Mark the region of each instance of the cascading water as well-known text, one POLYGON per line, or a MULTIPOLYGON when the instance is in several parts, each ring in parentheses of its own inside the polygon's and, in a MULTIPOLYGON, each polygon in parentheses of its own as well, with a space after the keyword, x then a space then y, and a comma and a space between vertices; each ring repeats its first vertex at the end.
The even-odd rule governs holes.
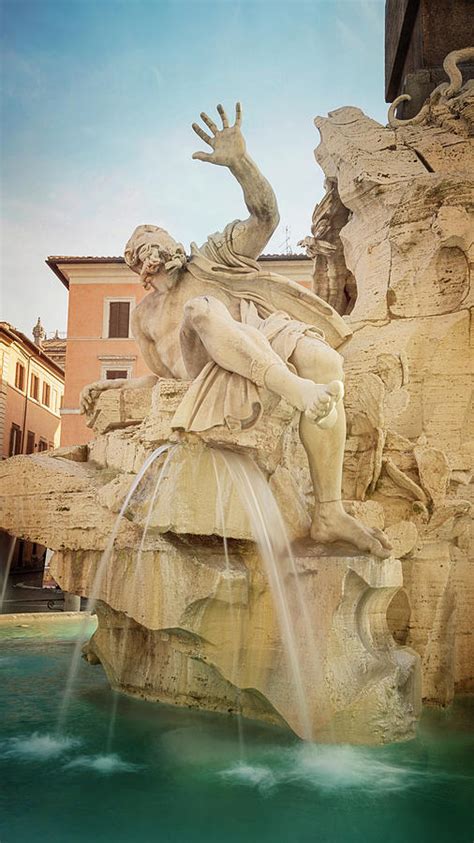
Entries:
POLYGON ((226 571, 226 575, 228 586, 228 597, 231 616, 231 625, 233 630, 236 630, 236 635, 234 641, 234 648, 233 661, 230 679, 231 683, 237 688, 238 707, 237 712, 237 722, 240 756, 242 762, 244 760, 245 751, 241 704, 241 690, 236 681, 238 675, 242 635, 242 630, 240 625, 237 633, 237 613, 234 607, 234 602, 231 583, 232 577, 232 572, 228 549, 228 544, 224 510, 224 505, 222 489, 215 453, 211 449, 211 456, 216 483, 216 498, 220 523, 222 534, 226 571))
POLYGON ((11 537, 11 539, 7 557, 5 570, 4 574, 4 578, 2 584, 2 588, 0 594, 0 614, 2 613, 8 582, 9 575, 15 549, 17 539, 15 537, 11 537))
POLYGON ((93 581, 90 595, 86 607, 86 612, 77 637, 71 662, 65 689, 58 716, 56 727, 56 732, 61 733, 64 729, 68 709, 75 680, 80 662, 82 645, 84 640, 88 615, 94 612, 106 570, 122 520, 129 506, 134 495, 148 470, 161 455, 171 448, 171 443, 166 443, 153 451, 147 458, 133 481, 122 505, 116 520, 108 542, 99 562, 93 581))
MULTIPOLYGON (((308 741, 312 738, 311 717, 308 702, 308 691, 311 687, 311 679, 302 672, 295 632, 298 622, 303 621, 308 640, 315 646, 314 631, 310 613, 304 600, 295 563, 281 513, 265 477, 253 460, 246 456, 223 449, 211 449, 211 456, 216 482, 216 503, 223 539, 229 607, 232 614, 231 626, 235 633, 234 655, 229 680, 239 689, 241 638, 238 629, 237 616, 232 589, 233 570, 230 559, 225 521, 223 493, 218 463, 219 458, 232 480, 249 520, 265 568, 275 604, 284 651, 293 680, 299 713, 300 731, 308 741), (296 601, 292 609, 286 593, 285 579, 289 574, 293 582, 296 601)), ((167 442, 150 454, 132 483, 115 522, 110 538, 98 564, 87 605, 88 612, 94 611, 121 522, 140 484, 153 463, 163 454, 169 451, 161 468, 148 506, 146 519, 137 555, 132 587, 132 601, 134 605, 147 534, 161 483, 170 460, 177 446, 167 442)), ((57 723, 57 733, 63 732, 69 704, 79 664, 85 629, 85 622, 78 635, 57 723)), ((115 728, 119 691, 114 691, 107 741, 107 753, 111 749, 115 728)), ((119 651, 118 676, 123 671, 131 622, 128 617, 119 651)), ((241 759, 244 755, 241 711, 240 706, 237 718, 241 759)))
MULTIPOLYGON (((132 583, 132 593, 130 605, 134 606, 136 601, 136 595, 138 579, 141 569, 143 551, 150 523, 159 489, 167 467, 178 445, 169 445, 166 458, 158 474, 158 477, 149 504, 145 523, 136 559, 135 570, 132 583)), ((113 699, 106 746, 106 752, 110 753, 114 736, 119 695, 119 691, 113 688, 113 699)), ((118 664, 116 672, 119 677, 122 675, 126 654, 131 622, 131 617, 127 615, 126 624, 123 635, 123 639, 119 647, 118 664)))
MULTIPOLYGON (((239 495, 240 500, 248 515, 255 540, 259 548, 275 603, 283 646, 293 679, 298 708, 301 731, 307 741, 312 739, 312 730, 307 691, 311 686, 310 677, 304 682, 295 635, 296 617, 292 617, 289 601, 285 592, 284 569, 289 566, 297 584, 296 591, 298 611, 302 613, 303 620, 309 624, 309 615, 298 585, 298 578, 283 520, 271 490, 264 476, 253 460, 246 456, 222 449, 216 449, 228 471, 239 495)), ((314 635, 310 629, 310 641, 314 635)))

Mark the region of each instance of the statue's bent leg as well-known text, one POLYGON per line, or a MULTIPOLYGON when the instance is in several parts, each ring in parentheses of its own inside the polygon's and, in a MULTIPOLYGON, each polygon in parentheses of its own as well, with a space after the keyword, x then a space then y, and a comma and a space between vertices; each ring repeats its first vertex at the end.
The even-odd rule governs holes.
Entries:
POLYGON ((342 393, 341 382, 316 384, 314 380, 297 375, 290 371, 284 362, 272 348, 267 338, 254 327, 236 321, 222 302, 210 296, 201 296, 187 301, 181 333, 182 354, 190 376, 195 376, 202 368, 202 360, 212 359, 222 368, 240 375, 284 398, 293 406, 303 412, 311 423, 323 420, 330 414, 342 393))
MULTIPOLYGON (((330 429, 323 429, 312 423, 302 414, 300 422, 300 436, 307 454, 315 496, 315 510, 311 532, 312 537, 317 541, 324 542, 344 541, 354 545, 361 550, 384 558, 390 556, 390 545, 386 537, 380 530, 368 528, 347 513, 342 505, 341 494, 344 448, 346 436, 346 422, 343 401, 336 403, 337 421, 330 429)), ((322 381, 343 380, 342 357, 326 344, 306 335, 299 340, 291 359, 299 375, 305 378, 311 378, 318 382, 322 381)))

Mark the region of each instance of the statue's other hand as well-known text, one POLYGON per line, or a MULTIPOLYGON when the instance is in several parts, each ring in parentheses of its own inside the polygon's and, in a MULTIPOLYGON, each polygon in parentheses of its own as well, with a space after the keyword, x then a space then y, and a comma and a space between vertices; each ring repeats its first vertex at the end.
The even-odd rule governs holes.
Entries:
POLYGON ((221 131, 207 114, 202 112, 200 116, 213 135, 208 134, 196 123, 192 123, 192 128, 200 138, 212 148, 212 153, 197 152, 192 155, 193 159, 204 161, 218 165, 231 167, 244 157, 246 150, 245 141, 241 132, 242 113, 241 104, 237 102, 236 109, 235 124, 230 127, 226 113, 220 103, 216 108, 221 118, 223 127, 221 131))
POLYGON ((89 415, 92 413, 95 404, 102 391, 104 391, 104 387, 102 387, 100 382, 95 382, 84 387, 80 394, 79 405, 80 411, 82 414, 89 415))

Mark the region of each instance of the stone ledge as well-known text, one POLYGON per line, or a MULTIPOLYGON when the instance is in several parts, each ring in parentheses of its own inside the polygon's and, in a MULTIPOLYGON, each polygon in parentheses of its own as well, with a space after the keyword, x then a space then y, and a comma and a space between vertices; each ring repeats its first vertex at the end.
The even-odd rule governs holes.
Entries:
MULTIPOLYGON (((229 567, 217 542, 184 541, 162 537, 162 549, 143 553, 135 587, 131 585, 136 564, 136 553, 119 551, 109 561, 99 593, 99 626, 90 643, 90 650, 102 662, 112 686, 138 696, 213 710, 238 710, 240 689, 254 689, 258 697, 245 697, 245 716, 286 723, 298 734, 303 734, 292 669, 286 659, 277 613, 263 564, 251 543, 229 545, 229 567), (121 640, 129 634, 126 659, 122 661, 121 640)), ((305 548, 305 556, 295 555, 296 569, 302 572, 297 585, 288 567, 282 573, 296 646, 301 659, 303 683, 314 735, 322 740, 376 743, 412 737, 420 700, 420 660, 409 648, 399 648, 389 631, 386 619, 387 607, 402 584, 400 560, 378 560, 365 556, 316 556, 305 548), (299 602, 302 593, 309 611, 305 614, 299 602)), ((56 554, 55 577, 68 592, 88 593, 100 555, 56 554)))

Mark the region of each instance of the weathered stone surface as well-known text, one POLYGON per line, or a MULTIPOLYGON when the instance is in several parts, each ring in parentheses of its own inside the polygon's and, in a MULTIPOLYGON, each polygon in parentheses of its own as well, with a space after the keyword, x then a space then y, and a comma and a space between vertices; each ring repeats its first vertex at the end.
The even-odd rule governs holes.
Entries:
MULTIPOLYGON (((133 551, 118 551, 107 563, 98 592, 99 627, 88 648, 103 663, 112 686, 151 699, 224 711, 242 709, 245 715, 287 724, 299 735, 305 734, 292 670, 282 640, 278 616, 261 560, 251 543, 230 542, 227 564, 217 540, 200 541, 162 537, 153 551, 145 550, 140 560, 133 551)), ((312 734, 321 740, 375 743, 411 737, 418 712, 420 682, 417 657, 411 650, 397 648, 387 628, 384 612, 401 585, 401 566, 397 560, 380 561, 369 557, 316 556, 310 543, 295 548, 296 577, 288 567, 283 576, 312 734)), ((61 554, 55 556, 54 573, 64 589, 77 593, 89 593, 100 556, 61 554)))
MULTIPOLYGON (((357 286, 357 298, 348 320, 354 332, 343 348, 347 384, 348 434, 344 478, 344 497, 376 501, 382 506, 385 528, 403 562, 406 600, 390 613, 396 615, 397 640, 405 640, 422 656, 424 698, 438 703, 449 703, 455 690, 473 688, 474 648, 470 647, 474 596, 474 542, 469 536, 469 503, 473 498, 471 469, 474 462, 470 314, 474 293, 471 276, 474 233, 473 138, 474 88, 455 71, 455 53, 446 60, 451 82, 437 89, 413 122, 390 117, 391 126, 384 129, 357 109, 343 108, 315 120, 322 138, 316 154, 332 189, 350 214, 347 223, 333 232, 324 230, 324 240, 342 244, 345 261, 339 271, 339 294, 345 287, 349 270, 357 286)), ((332 278, 333 296, 337 296, 337 279, 332 278)))
MULTIPOLYGON (((375 743, 411 737, 419 705, 419 663, 414 652, 398 649, 385 623, 386 608, 402 584, 400 562, 346 554, 348 549, 304 543, 295 547, 295 570, 286 551, 276 559, 300 668, 296 676, 282 640, 282 619, 268 584, 272 577, 256 550, 251 525, 220 451, 194 436, 180 435, 144 477, 118 527, 112 553, 103 554, 124 500, 136 475, 136 452, 146 457, 160 441, 145 442, 151 428, 149 420, 103 434, 89 446, 87 463, 52 455, 16 458, 2 465, 9 496, 0 498, 2 525, 12 532, 40 541, 55 550, 51 567, 54 577, 68 593, 98 598, 99 628, 88 649, 88 659, 102 661, 113 686, 148 698, 224 711, 241 709, 245 715, 288 725, 299 734, 326 740, 375 743), (157 481, 163 470, 162 484, 154 502, 157 481), (302 713, 301 700, 306 700, 308 710, 302 713), (222 539, 226 535, 227 559, 222 539)), ((285 428, 280 424, 280 462, 272 474, 273 456, 261 457, 291 537, 308 536, 311 506, 308 469, 291 425, 285 428)), ((383 528, 383 507, 375 501, 354 502, 353 512, 368 526, 383 528)), ((169 408, 155 411, 154 428, 165 432, 169 408)))
MULTIPOLYGON (((111 511, 99 505, 98 494, 102 485, 110 479, 110 473, 98 471, 89 463, 54 456, 55 452, 49 451, 47 455, 19 456, 0 463, 0 511, 2 528, 11 534, 43 545, 54 550, 66 547, 72 550, 91 550, 105 546, 116 518, 111 511)), ((137 533, 133 525, 125 521, 121 527, 119 538, 129 544, 136 539, 137 533)))
POLYGON ((93 428, 94 432, 100 435, 115 429, 133 425, 142 421, 149 414, 151 407, 151 394, 148 388, 140 389, 123 389, 119 391, 103 392, 100 396, 100 401, 94 406, 94 410, 87 420, 87 426, 93 428))
POLYGON ((392 546, 394 554, 397 558, 403 558, 413 551, 417 544, 419 536, 416 525, 411 521, 401 521, 385 529, 392 546))
MULTIPOLYGON (((315 121, 322 135, 317 154, 332 193, 317 217, 312 246, 318 255, 320 231, 337 253, 337 262, 326 262, 322 286, 340 310, 355 304, 346 322, 332 315, 347 374, 346 404, 348 427, 342 494, 361 522, 387 531, 402 562, 347 555, 347 549, 298 542, 294 572, 286 557, 277 568, 287 595, 295 650, 301 659, 300 689, 285 653, 280 621, 268 585, 272 572, 264 568, 252 542, 249 518, 225 469, 218 471, 219 448, 240 451, 258 463, 275 495, 292 539, 305 539, 315 502, 306 456, 298 437, 298 414, 284 402, 268 408, 257 426, 236 433, 223 424, 198 435, 172 431, 172 419, 190 384, 183 380, 160 380, 154 388, 134 395, 110 391, 98 399, 94 424, 99 435, 78 462, 73 454, 16 459, 1 468, 14 493, 15 504, 1 502, 7 531, 38 540, 58 551, 53 564, 58 580, 70 593, 89 594, 96 580, 100 624, 88 654, 101 660, 113 685, 150 698, 220 710, 241 708, 248 715, 288 724, 299 734, 309 735, 298 697, 308 700, 310 733, 320 739, 377 742, 410 736, 420 697, 418 661, 421 657, 423 698, 436 703, 448 704, 455 691, 473 688, 472 616, 474 609, 474 559, 469 514, 473 496, 470 391, 473 376, 469 353, 472 246, 472 189, 468 183, 473 148, 467 132, 472 121, 472 88, 440 95, 417 125, 384 128, 355 108, 343 108, 315 121), (102 550, 129 485, 150 453, 167 441, 175 445, 147 475, 132 502, 99 582, 96 576, 102 550), (155 506, 149 509, 163 463, 167 462, 155 506), (336 214, 324 215, 337 192, 336 214), (227 556, 218 537, 226 536, 227 556)), ((269 281, 261 281, 263 294, 272 289, 269 281)))

